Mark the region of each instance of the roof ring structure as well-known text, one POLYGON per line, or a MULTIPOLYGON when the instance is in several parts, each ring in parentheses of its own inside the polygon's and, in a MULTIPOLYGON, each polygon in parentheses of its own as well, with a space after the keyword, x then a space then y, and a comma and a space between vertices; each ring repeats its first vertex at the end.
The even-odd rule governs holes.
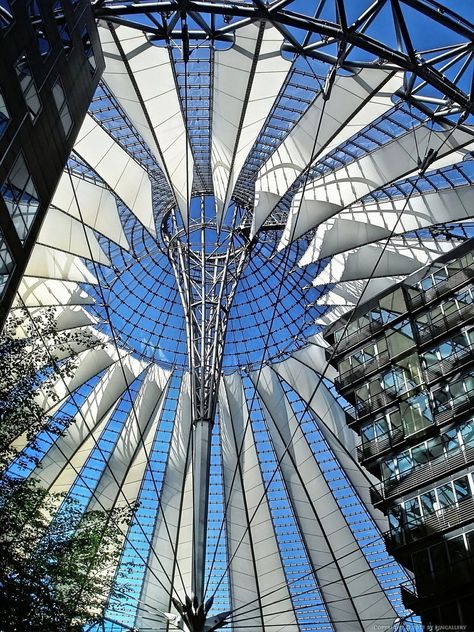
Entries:
POLYGON ((101 0, 93 3, 106 67, 32 255, 14 309, 26 308, 30 316, 52 304, 62 332, 87 330, 96 344, 77 349, 79 367, 67 384, 45 384, 44 410, 74 409, 75 423, 52 444, 47 443, 33 472, 49 490, 65 490, 90 508, 140 504, 134 525, 123 534, 123 560, 136 559, 128 595, 109 602, 106 617, 110 630, 270 630, 293 632, 370 630, 376 624, 414 623, 401 603, 397 587, 406 575, 382 548, 380 532, 388 528, 384 516, 372 507, 368 493, 373 480, 357 462, 355 434, 347 428, 344 404, 332 389, 335 375, 320 329, 380 291, 436 259, 472 234, 474 207, 473 28, 470 22, 434 0, 321 1, 280 0, 120 2, 101 0), (60 236, 54 229, 60 219, 67 228, 60 236))

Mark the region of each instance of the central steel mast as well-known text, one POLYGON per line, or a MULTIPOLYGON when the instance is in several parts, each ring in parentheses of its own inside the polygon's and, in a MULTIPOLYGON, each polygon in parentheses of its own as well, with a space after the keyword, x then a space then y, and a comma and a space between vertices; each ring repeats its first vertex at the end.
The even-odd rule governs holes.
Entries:
POLYGON ((202 195, 198 219, 190 219, 189 227, 180 226, 179 214, 172 209, 163 226, 163 235, 174 270, 186 317, 188 359, 191 383, 193 435, 192 439, 193 513, 192 592, 200 605, 204 599, 204 586, 210 466, 211 437, 215 414, 228 317, 239 279, 250 248, 247 231, 237 228, 238 207, 235 207, 230 224, 218 229, 215 219, 206 218, 206 198, 202 195))

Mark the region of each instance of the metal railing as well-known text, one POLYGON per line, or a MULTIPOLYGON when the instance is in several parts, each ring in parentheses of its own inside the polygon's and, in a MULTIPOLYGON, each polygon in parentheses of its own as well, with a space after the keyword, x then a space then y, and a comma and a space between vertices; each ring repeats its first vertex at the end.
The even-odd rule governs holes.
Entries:
POLYGON ((474 267, 472 264, 470 267, 464 268, 453 274, 447 279, 439 283, 433 287, 425 291, 421 291, 416 294, 407 293, 407 305, 413 310, 427 304, 469 281, 474 277, 474 267))
POLYGON ((367 401, 358 401, 355 405, 355 411, 358 417, 362 417, 383 407, 394 403, 402 395, 407 393, 392 393, 386 390, 371 396, 367 401))
POLYGON ((445 405, 446 409, 434 413, 434 420, 437 425, 443 424, 454 417, 463 413, 471 411, 474 400, 474 389, 462 394, 455 398, 448 401, 445 405))
POLYGON ((463 448, 459 447, 444 454, 426 463, 417 465, 412 469, 401 479, 390 481, 373 486, 378 499, 371 501, 376 504, 405 493, 412 488, 417 488, 431 481, 433 481, 473 463, 474 463, 474 446, 463 448))
POLYGON ((420 345, 423 344, 446 333, 452 328, 460 323, 464 324, 474 317, 474 304, 464 304, 461 308, 454 311, 447 315, 443 315, 433 322, 421 325, 417 324, 415 328, 415 335, 420 345))
POLYGON ((431 382, 445 375, 466 365, 474 360, 474 353, 473 355, 474 345, 469 345, 460 351, 455 351, 442 360, 431 366, 423 369, 427 382, 431 382))
POLYGON ((394 447, 403 442, 405 438, 403 428, 396 428, 386 433, 380 438, 364 442, 357 447, 357 452, 358 460, 361 461, 376 456, 390 448, 394 447))
POLYGON ((344 351, 383 329, 387 323, 384 323, 380 321, 372 321, 358 330, 344 336, 334 345, 336 356, 344 352, 344 351))
POLYGON ((384 533, 384 539, 388 552, 390 553, 399 548, 413 543, 417 541, 435 534, 439 534, 464 523, 474 521, 474 499, 470 497, 459 502, 439 510, 433 514, 424 518, 409 523, 403 526, 396 532, 388 532, 384 533))
POLYGON ((388 351, 383 351, 370 360, 348 370, 338 376, 335 380, 335 385, 337 389, 343 388, 350 385, 374 371, 382 367, 390 362, 390 357, 388 351))

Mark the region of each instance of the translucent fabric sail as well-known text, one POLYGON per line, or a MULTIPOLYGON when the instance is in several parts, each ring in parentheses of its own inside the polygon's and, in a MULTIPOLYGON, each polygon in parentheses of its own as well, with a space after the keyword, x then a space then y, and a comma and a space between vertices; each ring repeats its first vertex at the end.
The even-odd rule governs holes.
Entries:
MULTIPOLYGON (((61 333, 88 331, 88 345, 74 347, 75 371, 66 379, 48 378, 36 399, 46 412, 72 414, 73 422, 62 436, 42 443, 37 466, 19 474, 37 477, 47 489, 76 496, 85 509, 136 506, 135 522, 122 533, 121 565, 134 560, 125 593, 108 601, 103 627, 107 630, 266 630, 270 631, 366 630, 410 620, 397 590, 406 574, 385 552, 381 533, 388 528, 385 516, 371 506, 369 491, 375 479, 357 463, 357 437, 347 426, 345 404, 335 393, 331 352, 321 335, 324 326, 383 289, 446 253, 472 234, 474 122, 466 100, 473 71, 468 22, 451 14, 433 14, 430 2, 401 3, 413 42, 398 42, 395 16, 368 2, 280 2, 194 3, 191 11, 178 2, 148 4, 106 1, 94 4, 106 66, 104 74, 49 210, 11 311, 31 319, 50 309, 61 333), (416 43, 416 33, 431 27, 435 45, 416 43), (191 619, 202 604, 206 622, 191 619), (180 607, 195 613, 185 622, 180 607), (411 48, 421 51, 413 62, 411 48)), ((67 364, 67 353, 52 346, 50 352, 67 364)), ((20 436, 17 449, 29 449, 20 436)))

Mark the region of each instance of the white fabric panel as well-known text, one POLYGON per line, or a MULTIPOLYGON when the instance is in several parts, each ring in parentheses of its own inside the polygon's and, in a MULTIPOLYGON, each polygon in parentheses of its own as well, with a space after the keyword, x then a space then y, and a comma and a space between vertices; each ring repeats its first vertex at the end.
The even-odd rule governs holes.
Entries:
POLYGON ((460 242, 427 240, 422 243, 418 240, 400 239, 393 239, 388 242, 379 243, 363 246, 355 250, 333 256, 322 272, 312 281, 315 286, 367 278, 406 275, 410 274, 452 249, 460 242))
POLYGON ((82 220, 86 225, 100 233, 123 248, 128 250, 129 246, 122 227, 115 199, 109 190, 71 174, 64 172, 61 177, 52 200, 52 205, 78 220, 82 220))
POLYGON ((102 346, 88 348, 78 352, 75 361, 77 361, 77 366, 72 375, 68 375, 47 381, 39 391, 35 399, 40 406, 47 412, 51 414, 55 410, 61 406, 64 400, 70 392, 73 392, 92 377, 113 364, 118 361, 118 355, 114 345, 104 343, 105 342, 98 337, 98 344, 102 346))
MULTIPOLYGON (((84 327, 96 323, 97 319, 90 314, 80 306, 73 305, 71 306, 35 307, 28 309, 29 314, 15 332, 15 337, 19 338, 23 338, 27 336, 29 330, 30 318, 43 320, 45 316, 51 317, 58 332, 79 327, 84 327)), ((18 316, 23 312, 23 308, 13 307, 11 313, 18 316), (16 315, 15 312, 21 312, 16 315)))
POLYGON ((54 249, 48 247, 37 243, 34 247, 25 271, 25 276, 42 277, 48 279, 56 279, 66 281, 72 281, 80 283, 86 283, 97 284, 97 280, 93 274, 89 271, 79 257, 54 249))
MULTIPOLYGON (((350 207, 339 214, 318 231, 320 256, 330 256, 344 249, 351 249, 390 236, 392 232, 394 236, 424 228, 435 224, 454 221, 460 221, 472 218, 474 214, 474 187, 460 187, 455 189, 451 189, 419 195, 411 196, 408 202, 404 199, 384 201, 350 207)), ((301 264, 309 259, 302 258, 301 264)))
POLYGON ((149 147, 166 176, 173 190, 183 218, 187 217, 187 191, 191 192, 193 177, 193 158, 186 134, 184 122, 169 53, 167 48, 154 46, 144 33, 134 28, 120 26, 115 29, 115 35, 119 39, 121 51, 117 46, 109 29, 101 26, 99 33, 106 63, 103 78, 138 131, 149 147), (130 77, 127 64, 133 76, 133 82, 130 77))
POLYGON ((254 23, 235 31, 235 43, 231 49, 215 52, 214 63, 212 137, 211 161, 218 216, 219 220, 224 215, 231 197, 235 183, 247 157, 269 113, 291 67, 291 62, 282 58, 280 49, 284 39, 277 29, 271 26, 266 27, 259 43, 260 23, 254 23))
POLYGON ((335 368, 328 364, 326 357, 326 353, 324 348, 315 342, 311 343, 311 338, 307 338, 309 343, 307 346, 292 353, 291 356, 308 365, 315 371, 319 373, 325 373, 325 377, 332 380, 337 376, 337 372, 335 368))
POLYGON ((295 358, 290 358, 284 362, 272 365, 273 370, 290 385, 301 398, 307 403, 316 416, 316 422, 338 461, 375 523, 381 531, 387 530, 388 524, 384 515, 373 507, 369 493, 369 486, 378 482, 370 473, 362 468, 357 459, 356 447, 357 439, 355 432, 348 428, 344 411, 333 395, 322 382, 315 391, 319 376, 307 365, 303 364, 295 358))
POLYGON ((74 469, 69 462, 75 456, 73 465, 77 468, 83 465, 93 444, 88 441, 90 436, 97 437, 114 408, 130 383, 138 376, 142 369, 142 364, 129 357, 123 359, 123 371, 121 365, 115 364, 108 369, 91 392, 62 436, 58 437, 41 461, 40 466, 34 470, 34 475, 38 477, 47 489, 51 489, 55 491, 66 491, 73 482, 76 476, 74 469), (87 449, 83 446, 87 441, 87 449))
POLYGON ((349 311, 353 309, 353 305, 344 304, 344 305, 335 306, 329 307, 327 311, 321 316, 315 319, 314 323, 325 327, 329 325, 337 320, 349 311))
POLYGON ((320 347, 326 348, 330 346, 328 342, 326 341, 321 332, 317 333, 307 337, 308 342, 309 342, 316 345, 320 347))
POLYGON ((302 360, 293 356, 282 362, 273 364, 272 368, 296 391, 334 435, 339 439, 349 452, 356 457, 356 434, 348 428, 344 411, 327 387, 320 380, 320 373, 302 360))
POLYGON ((125 204, 146 228, 154 235, 155 230, 152 206, 152 200, 151 183, 147 173, 90 115, 86 115, 74 147, 74 151, 93 169, 125 204))
POLYGON ((104 265, 110 265, 110 262, 100 246, 96 237, 91 229, 85 226, 79 221, 55 208, 50 207, 43 222, 37 241, 39 243, 52 248, 88 259, 104 265))
MULTIPOLYGON (((94 375, 111 364, 116 359, 112 359, 115 349, 112 345, 101 347, 91 347, 88 345, 85 350, 78 345, 75 345, 73 350, 75 354, 73 362, 77 362, 78 366, 72 374, 64 375, 60 378, 55 377, 47 379, 38 391, 34 398, 37 404, 42 407, 45 412, 51 415, 61 406, 68 395, 94 375)), ((12 445, 19 451, 25 448, 28 442, 28 436, 24 433, 16 438, 12 445)), ((97 345, 103 344, 99 335, 96 342, 97 345)))
POLYGON ((350 305, 355 306, 362 295, 362 302, 368 301, 373 297, 392 286, 405 278, 400 276, 394 276, 392 277, 376 278, 350 281, 338 283, 332 290, 320 296, 317 300, 317 305, 324 306, 341 305, 350 305))
POLYGON ((150 453, 161 413, 165 389, 170 373, 154 365, 149 369, 132 408, 125 422, 117 442, 108 461, 108 466, 104 470, 95 490, 95 496, 89 505, 88 510, 98 509, 102 506, 109 510, 116 506, 126 506, 136 501, 138 496, 147 465, 147 457, 150 453))
POLYGON ((296 179, 314 160, 321 158, 343 142, 358 132, 393 106, 391 98, 394 92, 401 86, 402 80, 400 76, 384 70, 376 69, 363 69, 355 76, 337 76, 334 82, 330 98, 326 107, 320 94, 290 133, 259 171, 256 183, 256 198, 251 235, 255 234, 271 212, 278 201, 285 194, 296 179))
POLYGON ((370 630, 381 620, 389 625, 391 616, 395 619, 396 614, 377 580, 338 506, 287 399, 275 373, 267 366, 262 371, 256 387, 266 409, 269 428, 277 458, 281 461, 281 470, 293 509, 297 517, 311 562, 335 630, 339 632, 370 630))
POLYGON ((14 307, 26 307, 62 305, 84 305, 93 304, 94 300, 76 283, 50 279, 35 278, 31 276, 29 277, 23 277, 20 283, 18 291, 19 296, 14 301, 14 307))
MULTIPOLYGON (((393 141, 341 168, 313 181, 303 190, 298 191, 293 200, 289 216, 295 218, 302 195, 306 203, 306 218, 312 217, 307 209, 312 208, 313 223, 308 219, 304 226, 304 232, 319 225, 328 217, 336 215, 334 211, 338 205, 340 211, 381 186, 393 182, 418 170, 418 156, 424 157, 429 149, 439 151, 439 158, 452 154, 460 146, 466 145, 472 142, 472 135, 459 130, 436 132, 421 126, 393 141)), ((299 264, 304 265, 331 254, 321 243, 328 229, 324 224, 317 232, 299 264)), ((339 245, 338 253, 350 247, 351 235, 339 230, 335 236, 339 245)), ((282 247, 288 242, 290 228, 289 223, 281 242, 282 247)))
POLYGON ((219 393, 219 399, 225 499, 227 507, 226 530, 230 568, 231 605, 233 609, 252 604, 247 608, 253 611, 242 616, 242 629, 237 621, 232 625, 236 631, 250 628, 262 629, 267 625, 282 632, 293 627, 298 630, 283 568, 266 495, 257 510, 258 504, 266 492, 260 469, 252 428, 248 425, 249 415, 242 381, 238 372, 222 378, 219 393), (256 599, 261 596, 262 617, 258 609, 256 599))
MULTIPOLYGON (((62 340, 58 338, 57 334, 43 334, 38 329, 38 336, 32 338, 31 347, 32 351, 36 348, 40 350, 48 349, 50 355, 56 360, 63 360, 67 358, 72 357, 85 350, 102 342, 101 336, 93 326, 87 326, 76 329, 73 333, 72 330, 62 340)), ((49 357, 45 353, 45 360, 49 357)))
POLYGON ((159 614, 148 611, 146 604, 153 603, 153 608, 169 613, 171 608, 170 596, 173 592, 171 581, 180 598, 184 600, 184 592, 177 565, 182 574, 186 591, 190 591, 192 532, 192 482, 190 436, 191 432, 191 410, 189 374, 185 374, 182 381, 171 441, 165 476, 160 496, 160 507, 152 539, 151 551, 140 597, 140 603, 144 604, 144 609, 138 608, 135 626, 140 628, 166 629, 159 614))

